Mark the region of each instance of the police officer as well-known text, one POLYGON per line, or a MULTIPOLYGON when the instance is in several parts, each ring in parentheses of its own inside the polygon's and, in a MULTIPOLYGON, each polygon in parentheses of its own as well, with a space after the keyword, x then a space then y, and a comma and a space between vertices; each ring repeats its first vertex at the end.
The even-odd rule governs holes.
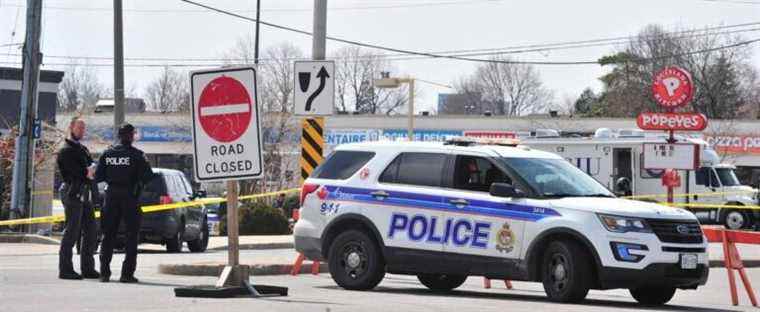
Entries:
POLYGON ((69 136, 65 141, 64 146, 59 150, 57 158, 57 166, 62 177, 63 183, 60 188, 60 197, 65 209, 65 229, 59 252, 59 279, 75 279, 90 278, 97 279, 99 275, 95 268, 94 258, 93 254, 97 243, 97 238, 93 203, 99 202, 97 188, 93 189, 94 168, 93 161, 87 148, 79 142, 83 138, 86 128, 85 122, 77 117, 71 120, 69 127, 69 136), (72 261, 72 248, 82 237, 80 252, 81 259, 80 264, 82 276, 74 271, 72 261))
POLYGON ((123 219, 126 226, 125 258, 122 267, 120 282, 127 283, 137 283, 138 281, 134 276, 136 265, 138 238, 142 213, 138 205, 139 193, 143 185, 148 183, 153 177, 152 169, 145 158, 142 151, 132 146, 135 134, 135 128, 130 124, 124 124, 117 130, 120 143, 111 147, 101 155, 96 173, 96 181, 103 181, 107 183, 105 204, 103 209, 102 228, 104 235, 100 253, 101 271, 100 282, 107 282, 111 279, 110 262, 112 257, 114 241, 118 233, 119 223, 123 219))

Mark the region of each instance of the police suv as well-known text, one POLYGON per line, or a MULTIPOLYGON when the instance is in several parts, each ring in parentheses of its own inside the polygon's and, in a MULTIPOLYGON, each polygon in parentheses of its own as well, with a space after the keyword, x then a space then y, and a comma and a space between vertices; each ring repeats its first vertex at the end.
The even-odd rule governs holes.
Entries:
POLYGON ((301 217, 294 229, 296 249, 310 259, 327 260, 332 279, 344 289, 367 290, 375 287, 387 273, 416 275, 422 284, 433 290, 444 291, 457 288, 470 276, 542 282, 549 299, 560 302, 582 302, 590 289, 627 288, 638 302, 650 305, 667 303, 678 289, 695 289, 706 282, 708 274, 707 242, 694 215, 686 210, 618 198, 595 180, 559 156, 517 145, 513 142, 479 142, 462 139, 453 139, 443 143, 403 142, 368 142, 340 146, 305 180, 301 193, 301 217))

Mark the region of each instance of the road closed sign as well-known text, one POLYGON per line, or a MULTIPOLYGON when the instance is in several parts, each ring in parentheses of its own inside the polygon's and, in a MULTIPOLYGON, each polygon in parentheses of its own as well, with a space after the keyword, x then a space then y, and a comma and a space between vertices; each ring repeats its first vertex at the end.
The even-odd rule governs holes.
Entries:
POLYGON ((196 71, 191 73, 191 85, 195 179, 201 182, 259 178, 262 174, 262 144, 260 127, 261 117, 259 113, 256 88, 256 73, 254 68, 227 68, 214 70, 196 71))

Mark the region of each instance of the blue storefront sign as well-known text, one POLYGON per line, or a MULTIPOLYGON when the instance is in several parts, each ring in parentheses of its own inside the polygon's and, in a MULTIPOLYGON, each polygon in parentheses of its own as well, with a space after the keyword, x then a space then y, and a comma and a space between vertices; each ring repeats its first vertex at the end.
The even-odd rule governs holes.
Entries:
POLYGON ((336 145, 369 141, 377 141, 380 136, 380 130, 370 130, 342 129, 340 130, 328 130, 326 133, 325 141, 327 145, 336 145))
MULTIPOLYGON (((414 141, 444 141, 446 137, 457 136, 462 136, 463 132, 460 130, 414 130, 414 141)), ((387 130, 383 130, 382 134, 384 138, 391 140, 407 139, 407 129, 389 129, 387 130)))

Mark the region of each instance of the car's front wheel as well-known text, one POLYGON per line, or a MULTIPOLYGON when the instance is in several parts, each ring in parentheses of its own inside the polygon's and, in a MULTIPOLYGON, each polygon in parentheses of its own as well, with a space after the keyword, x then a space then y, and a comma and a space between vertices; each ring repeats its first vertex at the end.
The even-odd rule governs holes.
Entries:
POLYGON ((384 261, 378 244, 365 233, 357 230, 350 230, 338 235, 334 240, 329 249, 328 257, 328 261, 330 273, 334 281, 343 288, 351 290, 369 290, 378 285, 385 275, 384 261))
POLYGON ((417 276, 420 282, 424 285, 431 290, 436 291, 449 291, 454 289, 462 285, 466 281, 467 275, 436 274, 419 274, 417 276))
POLYGON ((201 230, 197 239, 188 242, 188 249, 192 252, 204 252, 207 248, 209 241, 209 230, 208 221, 204 218, 201 226, 201 230))
POLYGON ((630 292, 633 297, 638 302, 643 305, 652 306, 656 306, 663 305, 670 301, 673 297, 677 289, 673 287, 643 287, 636 289, 631 289, 630 292))
POLYGON ((584 300, 591 286, 593 273, 589 255, 578 243, 571 241, 555 241, 550 243, 544 254, 542 265, 542 280, 545 291, 549 299, 556 302, 575 303, 584 300))

